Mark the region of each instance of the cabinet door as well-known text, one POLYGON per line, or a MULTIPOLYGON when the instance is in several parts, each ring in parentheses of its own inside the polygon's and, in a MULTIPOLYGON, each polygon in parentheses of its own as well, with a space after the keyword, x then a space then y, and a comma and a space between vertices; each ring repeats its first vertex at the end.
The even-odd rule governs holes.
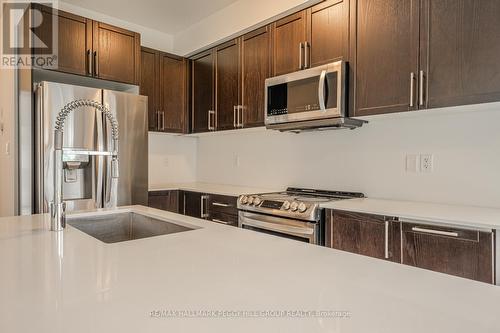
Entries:
POLYGON ((58 49, 57 66, 56 70, 68 73, 82 75, 91 75, 92 47, 92 21, 86 18, 44 6, 36 4, 34 6, 42 12, 42 24, 36 28, 38 34, 44 35, 52 33, 53 20, 58 19, 58 49))
POLYGON ((159 106, 159 80, 160 76, 159 65, 159 51, 154 50, 143 47, 141 51, 141 70, 140 91, 141 95, 148 96, 148 124, 150 132, 159 130, 158 121, 159 120, 157 111, 159 106))
POLYGON ((304 44, 307 38, 306 34, 307 18, 306 11, 301 11, 301 12, 294 14, 275 22, 273 25, 274 30, 273 47, 274 75, 280 75, 296 71, 303 69, 305 59, 304 58, 304 44))
POLYGON ((425 225, 403 223, 403 240, 402 263, 408 265, 422 268, 484 282, 490 283, 494 283, 493 248, 493 233, 425 225))
POLYGON ((418 10, 419 2, 415 0, 357 0, 357 8, 356 31, 357 29, 355 72, 356 79, 355 86, 355 115, 360 116, 412 110, 416 109, 416 80, 418 65, 418 10))
POLYGON ((99 22, 93 21, 93 28, 94 69, 95 76, 103 79, 133 84, 139 83, 140 57, 140 35, 136 33, 99 22))
POLYGON ((199 218, 208 218, 208 195, 202 193, 194 192, 184 191, 184 214, 188 216, 199 218))
POLYGON ((380 216, 334 210, 327 213, 326 238, 326 246, 332 248, 363 255, 395 262, 400 262, 401 255, 400 246, 400 223, 393 219, 380 216))
POLYGON ((148 201, 148 206, 150 207, 159 209, 176 213, 179 213, 180 204, 179 195, 179 191, 175 190, 171 191, 153 191, 149 192, 148 201))
POLYGON ((499 22, 500 12, 500 2, 496 0, 447 0, 437 1, 423 0, 421 46, 421 68, 424 72, 424 79, 427 89, 423 98, 425 106, 430 108, 498 101, 500 100, 500 26, 499 22))
POLYGON ((192 131, 196 133, 209 131, 209 111, 214 110, 214 55, 212 49, 192 59, 192 131))
POLYGON ((187 66, 185 59, 174 55, 162 53, 160 59, 160 79, 161 105, 158 110, 161 113, 160 122, 161 131, 177 133, 184 133, 186 128, 187 120, 187 80, 186 76, 187 66))
POLYGON ((272 60, 270 27, 267 26, 247 34, 242 37, 242 64, 241 68, 242 72, 242 127, 264 126, 265 98, 265 79, 271 76, 271 58, 272 60))
POLYGON ((240 84, 240 51, 239 38, 217 47, 216 52, 216 113, 217 115, 216 130, 226 130, 236 128, 236 112, 235 108, 239 105, 241 85, 240 84))
POLYGON ((312 67, 325 64, 339 60, 348 60, 349 34, 349 0, 328 0, 312 7, 308 10, 309 22, 309 26, 308 39, 311 47, 305 50, 310 53, 308 67, 312 67))

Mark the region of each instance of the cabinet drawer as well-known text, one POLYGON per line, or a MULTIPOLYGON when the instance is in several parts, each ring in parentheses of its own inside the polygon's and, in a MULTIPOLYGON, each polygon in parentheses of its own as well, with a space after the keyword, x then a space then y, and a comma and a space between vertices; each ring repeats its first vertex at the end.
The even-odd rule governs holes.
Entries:
POLYGON ((236 215, 232 215, 218 212, 214 212, 212 211, 209 218, 210 221, 222 224, 229 225, 237 227, 238 225, 238 216, 236 215))
POLYGON ((218 195, 211 194, 209 200, 209 212, 215 212, 222 213, 232 215, 238 215, 237 204, 237 197, 218 195))
POLYGON ((494 232, 488 232, 421 224, 403 223, 402 232, 402 263, 408 265, 488 283, 494 283, 494 236, 494 232))

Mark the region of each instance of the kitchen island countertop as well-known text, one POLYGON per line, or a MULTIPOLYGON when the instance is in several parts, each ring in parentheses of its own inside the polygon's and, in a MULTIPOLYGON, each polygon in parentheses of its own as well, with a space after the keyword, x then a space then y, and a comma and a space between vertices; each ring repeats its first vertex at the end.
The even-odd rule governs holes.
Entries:
MULTIPOLYGON (((49 217, 44 215, 4 218, 0 219, 0 332, 7 332, 183 332, 370 332, 374 333, 449 332, 500 332, 498 309, 500 302, 500 288, 495 286, 267 235, 144 207, 134 206, 117 209, 121 211, 134 211, 180 224, 195 226, 196 230, 114 244, 105 244, 69 226, 61 233, 49 232, 49 217)), ((113 212, 109 210, 97 214, 113 212)))

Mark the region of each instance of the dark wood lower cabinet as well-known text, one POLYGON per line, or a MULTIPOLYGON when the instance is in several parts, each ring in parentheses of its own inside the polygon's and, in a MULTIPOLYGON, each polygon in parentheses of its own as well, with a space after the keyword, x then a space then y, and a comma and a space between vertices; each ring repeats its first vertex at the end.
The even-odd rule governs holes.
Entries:
POLYGON ((433 226, 403 223, 402 242, 403 246, 402 257, 402 263, 408 265, 422 268, 488 283, 494 283, 493 244, 494 235, 493 232, 485 232, 452 228, 448 228, 433 226))
POLYGON ((173 212, 197 218, 205 219, 210 221, 227 225, 238 226, 238 220, 237 197, 178 190, 173 190, 169 191, 153 191, 149 192, 149 206, 155 208, 173 212))
POLYGON ((340 211, 331 211, 327 214, 326 233, 326 246, 340 250, 395 262, 400 262, 400 229, 401 223, 394 219, 382 216, 340 211))
POLYGON ((482 231, 413 223, 399 222, 396 218, 367 214, 334 210, 328 210, 326 214, 327 218, 326 229, 326 246, 332 248, 395 262, 487 283, 495 283, 495 233, 491 231, 482 231))
POLYGON ((183 191, 183 197, 184 201, 183 210, 183 214, 189 216, 199 218, 205 218, 206 214, 206 196, 202 193, 186 191, 183 191), (202 206, 203 203, 203 208, 202 206))
POLYGON ((150 207, 172 212, 176 213, 180 213, 180 209, 182 206, 182 199, 178 190, 173 190, 171 191, 149 191, 148 206, 150 207))

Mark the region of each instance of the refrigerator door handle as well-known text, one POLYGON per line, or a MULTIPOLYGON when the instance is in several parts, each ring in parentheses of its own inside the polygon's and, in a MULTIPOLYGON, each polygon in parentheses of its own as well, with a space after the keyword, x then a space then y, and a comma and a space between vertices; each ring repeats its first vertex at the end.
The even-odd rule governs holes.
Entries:
MULTIPOLYGON (((96 208, 104 208, 103 201, 104 163, 104 156, 99 155, 94 157, 95 159, 95 173, 96 179, 95 196, 96 208)), ((104 151, 104 143, 103 120, 103 116, 100 112, 96 110, 97 140, 97 151, 104 151)))
POLYGON ((36 87, 36 103, 35 124, 36 124, 35 131, 36 131, 35 138, 35 159, 36 181, 36 202, 35 213, 44 213, 44 202, 43 163, 44 159, 43 154, 43 85, 39 83, 36 87))

